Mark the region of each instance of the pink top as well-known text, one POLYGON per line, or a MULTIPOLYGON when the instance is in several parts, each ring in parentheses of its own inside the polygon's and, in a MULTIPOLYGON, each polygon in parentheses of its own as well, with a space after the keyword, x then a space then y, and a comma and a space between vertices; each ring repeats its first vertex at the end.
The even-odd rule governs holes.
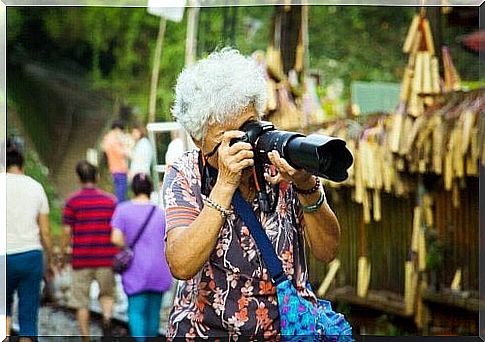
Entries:
POLYGON ((106 154, 108 163, 108 166, 111 173, 128 173, 128 164, 126 156, 127 155, 123 140, 123 133, 115 131, 109 131, 105 136, 103 140, 102 147, 106 154))

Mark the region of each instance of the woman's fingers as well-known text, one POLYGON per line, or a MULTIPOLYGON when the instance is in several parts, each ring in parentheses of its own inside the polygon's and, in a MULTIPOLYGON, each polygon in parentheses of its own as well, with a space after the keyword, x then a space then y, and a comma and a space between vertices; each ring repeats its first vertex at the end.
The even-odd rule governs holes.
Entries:
POLYGON ((280 173, 284 173, 289 175, 290 176, 294 175, 296 171, 293 167, 291 167, 285 159, 281 158, 278 152, 276 151, 272 151, 268 153, 268 157, 272 163, 272 164, 276 166, 279 172, 280 173))
POLYGON ((284 179, 281 175, 280 173, 276 173, 276 175, 272 176, 268 175, 270 174, 265 173, 265 180, 271 184, 274 185, 279 183, 284 179))

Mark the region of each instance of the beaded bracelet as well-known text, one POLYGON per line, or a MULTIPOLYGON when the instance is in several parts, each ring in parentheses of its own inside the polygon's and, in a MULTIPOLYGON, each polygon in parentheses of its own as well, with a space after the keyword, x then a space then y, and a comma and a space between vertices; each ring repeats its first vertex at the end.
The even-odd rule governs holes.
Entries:
POLYGON ((225 218, 233 213, 233 211, 225 208, 223 207, 219 204, 215 202, 208 197, 203 197, 203 200, 204 204, 220 212, 222 218, 225 218))
POLYGON ((311 205, 304 205, 300 203, 300 206, 303 211, 304 212, 308 213, 312 213, 317 212, 322 205, 325 201, 325 194, 323 190, 323 188, 321 192, 320 191, 320 196, 316 203, 315 203, 311 205))
POLYGON ((293 184, 293 186, 296 192, 303 195, 307 195, 312 194, 319 190, 321 183, 319 177, 313 177, 315 180, 315 184, 312 188, 304 190, 302 189, 300 189, 293 184))

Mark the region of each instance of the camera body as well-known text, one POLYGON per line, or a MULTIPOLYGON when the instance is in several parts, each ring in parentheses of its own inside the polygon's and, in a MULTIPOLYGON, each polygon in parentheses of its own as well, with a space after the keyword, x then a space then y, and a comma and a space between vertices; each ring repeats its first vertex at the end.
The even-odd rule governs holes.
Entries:
POLYGON ((259 163, 271 164, 267 154, 275 149, 292 167, 298 169, 304 169, 310 173, 336 182, 342 182, 348 178, 348 174, 347 169, 353 164, 353 156, 347 148, 344 140, 324 135, 314 134, 307 136, 299 133, 276 130, 271 122, 265 121, 249 121, 239 129, 245 132, 244 136, 237 138, 231 140, 231 145, 240 141, 248 143, 252 145, 254 154, 255 164, 259 163))

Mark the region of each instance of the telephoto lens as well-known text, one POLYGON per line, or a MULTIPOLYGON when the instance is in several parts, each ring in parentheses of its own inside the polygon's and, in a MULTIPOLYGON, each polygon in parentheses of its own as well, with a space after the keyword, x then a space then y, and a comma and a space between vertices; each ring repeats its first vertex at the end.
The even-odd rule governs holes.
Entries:
POLYGON ((271 122, 264 121, 251 121, 239 128, 246 133, 243 138, 233 139, 232 144, 238 141, 242 141, 249 142, 253 147, 255 157, 255 161, 260 160, 267 164, 271 163, 267 156, 268 152, 275 150, 293 167, 299 169, 304 169, 310 173, 336 182, 342 182, 348 178, 348 174, 347 169, 353 164, 353 156, 346 146, 345 141, 341 139, 319 134, 312 134, 308 136, 299 133, 276 130, 271 122))

